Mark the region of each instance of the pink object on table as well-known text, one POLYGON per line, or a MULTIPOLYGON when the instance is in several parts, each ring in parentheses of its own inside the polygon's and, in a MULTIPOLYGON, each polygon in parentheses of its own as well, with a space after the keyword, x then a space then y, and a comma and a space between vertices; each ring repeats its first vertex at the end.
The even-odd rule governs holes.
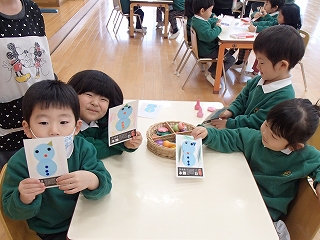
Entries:
POLYGON ((195 110, 199 110, 201 108, 200 101, 199 99, 198 99, 194 108, 195 110))
POLYGON ((164 127, 159 127, 156 129, 160 132, 168 132, 169 131, 168 128, 164 127))
POLYGON ((213 112, 217 109, 214 107, 208 107, 207 110, 211 112, 213 112))
POLYGON ((203 116, 202 108, 200 107, 198 112, 197 113, 197 117, 202 118, 203 116))

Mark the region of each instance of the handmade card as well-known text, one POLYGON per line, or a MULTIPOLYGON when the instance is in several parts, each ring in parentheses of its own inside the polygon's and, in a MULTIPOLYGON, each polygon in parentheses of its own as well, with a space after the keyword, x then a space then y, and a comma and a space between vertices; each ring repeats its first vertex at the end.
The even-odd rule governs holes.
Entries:
POLYGON ((202 146, 202 139, 195 140, 192 136, 185 135, 181 135, 177 134, 176 137, 176 176, 186 178, 200 178, 204 177, 203 159, 202 146))
POLYGON ((154 103, 149 102, 143 102, 140 106, 139 105, 138 116, 148 118, 155 119, 157 117, 160 110, 162 106, 154 103))
POLYGON ((69 172, 68 169, 66 150, 63 136, 59 137, 42 138, 32 139, 24 139, 24 145, 30 178, 36 178, 45 184, 46 187, 57 187, 56 179, 60 176, 69 172))
POLYGON ((138 101, 133 101, 128 103, 114 107, 109 109, 109 121, 108 126, 109 142, 109 146, 115 145, 115 144, 126 141, 136 135, 137 121, 138 105, 138 101))
POLYGON ((239 39, 254 38, 255 36, 255 34, 248 32, 241 32, 243 33, 239 33, 231 34, 230 37, 235 39, 239 39))

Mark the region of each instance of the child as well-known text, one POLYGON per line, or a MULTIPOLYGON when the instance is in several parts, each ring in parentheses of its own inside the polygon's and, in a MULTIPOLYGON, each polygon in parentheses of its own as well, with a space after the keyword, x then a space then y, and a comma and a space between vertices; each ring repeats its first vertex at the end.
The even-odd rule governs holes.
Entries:
POLYGON ((258 62, 258 67, 261 74, 248 81, 246 86, 242 90, 237 97, 224 112, 219 115, 220 119, 212 120, 211 124, 217 128, 233 128, 246 127, 258 129, 264 121, 269 110, 275 105, 285 100, 293 98, 295 95, 291 80, 290 70, 294 67, 303 56, 305 50, 303 41, 300 35, 293 27, 286 25, 277 25, 263 30, 256 38, 253 45, 253 49, 256 55, 258 62))
MULTIPOLYGON (((136 27, 134 30, 135 32, 146 33, 146 29, 148 28, 142 26, 142 23, 144 19, 144 13, 140 6, 135 6, 133 10, 134 12, 134 14, 138 14, 140 18, 140 19, 138 18, 136 22, 136 27)), ((130 12, 130 0, 120 0, 122 11, 125 14, 129 14, 130 12)), ((129 25, 130 27, 130 20, 128 17, 129 25)))
POLYGON ((121 90, 117 83, 105 73, 97 70, 86 70, 79 72, 72 76, 68 83, 70 85, 74 88, 78 95, 80 103, 80 117, 83 122, 79 136, 83 137, 97 148, 97 157, 101 159, 118 154, 122 154, 123 151, 132 152, 136 150, 141 145, 142 141, 141 133, 137 131, 136 135, 126 142, 117 144, 110 147, 108 139, 108 122, 109 108, 111 108, 123 104, 123 95, 121 90))
POLYGON ((243 152, 245 156, 273 221, 277 221, 281 215, 286 214, 288 205, 295 197, 297 190, 299 179, 309 176, 315 179, 316 190, 320 200, 320 184, 316 185, 320 180, 320 152, 313 147, 305 144, 315 132, 319 123, 319 106, 312 105, 310 101, 306 99, 290 99, 276 105, 269 111, 266 119, 259 130, 246 128, 218 130, 214 128, 197 127, 192 131, 192 135, 195 139, 199 138, 203 139, 203 144, 214 150, 227 153, 234 152, 243 152))
MULTIPOLYGON (((191 25, 197 33, 198 43, 198 47, 199 57, 204 58, 217 58, 219 49, 218 42, 218 36, 222 30, 220 26, 221 25, 217 18, 213 17, 212 11, 214 3, 214 0, 198 0, 193 2, 193 7, 195 15, 192 19, 191 25)), ((226 72, 232 65, 236 61, 231 54, 226 51, 224 62, 224 67, 226 72)), ((214 79, 216 72, 216 63, 212 63, 208 70, 211 73, 207 75, 207 80, 214 86, 214 79)))
POLYGON ((45 27, 43 17, 37 4, 29 0, 0 0, 0 42, 0 60, 1 64, 0 73, 1 77, 0 86, 0 170, 13 154, 23 146, 23 142, 24 134, 21 126, 22 118, 21 104, 24 94, 33 83, 46 79, 54 80, 54 75, 51 60, 49 46, 45 32, 45 27))
POLYGON ((87 199, 98 199, 110 192, 111 188, 111 177, 101 161, 97 161, 96 151, 93 145, 89 143, 84 139, 79 137, 74 137, 80 131, 81 121, 79 118, 79 101, 77 95, 71 86, 59 81, 45 80, 34 84, 28 89, 23 99, 22 108, 24 120, 22 124, 24 131, 28 138, 40 138, 60 136, 65 136, 65 144, 69 144, 73 145, 72 151, 67 158, 69 173, 58 177, 56 181, 59 187, 45 188, 44 184, 38 179, 29 178, 28 168, 24 148, 21 149, 9 160, 5 174, 2 189, 2 194, 3 208, 6 215, 13 219, 26 219, 30 229, 34 230, 43 239, 66 239, 66 235, 77 200, 80 191, 87 199))
POLYGON ((193 7, 193 0, 185 0, 185 7, 184 16, 188 17, 187 18, 187 35, 188 41, 191 45, 191 35, 190 30, 192 18, 194 16, 193 7))
POLYGON ((283 24, 292 26, 293 27, 298 30, 299 29, 300 29, 302 25, 301 22, 300 7, 297 5, 293 3, 289 4, 285 4, 279 11, 279 13, 277 19, 279 24, 283 24))
MULTIPOLYGON (((176 39, 179 35, 180 32, 177 25, 176 17, 178 16, 182 16, 184 15, 185 1, 183 0, 173 0, 173 5, 170 5, 169 10, 169 21, 171 25, 171 29, 172 33, 169 37, 170 40, 176 39)), ((165 10, 165 8, 157 8, 156 17, 157 24, 156 27, 159 28, 160 28, 165 25, 164 24, 162 18, 162 12, 166 11, 165 10)))

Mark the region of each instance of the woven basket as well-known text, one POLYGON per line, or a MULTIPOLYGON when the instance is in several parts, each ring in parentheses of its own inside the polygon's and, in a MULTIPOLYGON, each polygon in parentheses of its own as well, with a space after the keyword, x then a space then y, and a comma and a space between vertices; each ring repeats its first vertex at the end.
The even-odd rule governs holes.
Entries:
POLYGON ((186 129, 187 127, 186 131, 182 132, 176 132, 172 129, 174 125, 180 123, 177 121, 166 121, 168 122, 163 122, 155 124, 149 127, 149 128, 146 134, 147 138, 147 148, 152 152, 157 155, 161 157, 172 159, 175 159, 176 155, 176 150, 175 148, 171 148, 165 147, 156 143, 155 141, 160 140, 167 140, 171 142, 175 142, 176 134, 190 135, 192 131, 195 127, 191 124, 185 123, 186 129), (157 136, 155 131, 159 128, 157 127, 166 127, 172 133, 167 135, 161 136, 157 136))

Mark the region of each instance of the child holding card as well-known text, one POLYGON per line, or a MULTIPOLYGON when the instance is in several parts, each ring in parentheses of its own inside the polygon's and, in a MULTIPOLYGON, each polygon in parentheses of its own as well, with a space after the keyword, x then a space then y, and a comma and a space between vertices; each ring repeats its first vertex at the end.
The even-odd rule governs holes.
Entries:
POLYGON ((96 200, 109 193, 112 187, 110 175, 104 166, 102 162, 97 160, 96 153, 94 146, 81 137, 73 137, 80 131, 81 123, 79 119, 79 103, 77 95, 72 87, 59 81, 53 81, 45 80, 34 84, 27 90, 22 103, 22 108, 24 120, 22 124, 24 131, 28 138, 41 138, 65 136, 65 146, 73 145, 67 160, 69 173, 59 176, 56 181, 59 187, 47 188, 37 179, 29 177, 28 167, 24 148, 21 149, 9 160, 5 174, 2 189, 2 196, 3 208, 6 215, 13 219, 26 219, 29 227, 37 233, 41 239, 66 239, 66 235, 77 200, 80 191, 86 198, 96 200))
POLYGON ((70 85, 74 88, 78 95, 80 103, 80 117, 83 122, 79 135, 83 137, 97 148, 97 157, 100 159, 108 157, 113 155, 122 154, 123 151, 132 152, 136 150, 141 145, 142 141, 141 133, 137 130, 136 135, 126 142, 111 146, 109 146, 108 129, 108 117, 110 108, 123 104, 123 95, 121 90, 117 83, 113 79, 103 72, 96 70, 86 70, 79 72, 72 76, 68 83, 70 85))

